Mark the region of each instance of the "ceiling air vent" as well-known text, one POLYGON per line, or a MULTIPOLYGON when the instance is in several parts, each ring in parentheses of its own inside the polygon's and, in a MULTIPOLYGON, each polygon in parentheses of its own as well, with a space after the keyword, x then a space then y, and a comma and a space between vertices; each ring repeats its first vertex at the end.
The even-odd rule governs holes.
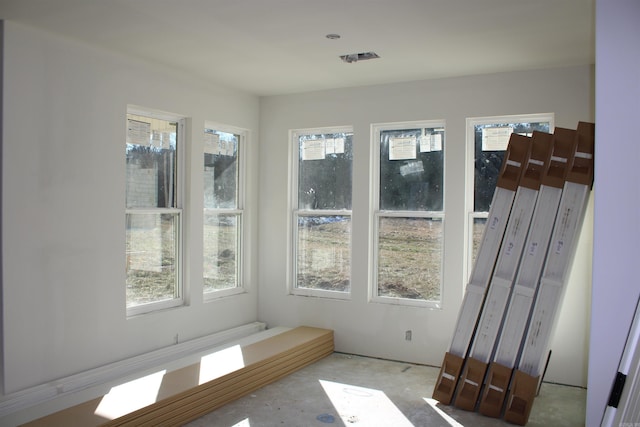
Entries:
POLYGON ((374 59, 380 57, 374 52, 365 52, 363 53, 356 53, 352 54, 342 55, 340 57, 344 62, 351 63, 359 61, 374 59))

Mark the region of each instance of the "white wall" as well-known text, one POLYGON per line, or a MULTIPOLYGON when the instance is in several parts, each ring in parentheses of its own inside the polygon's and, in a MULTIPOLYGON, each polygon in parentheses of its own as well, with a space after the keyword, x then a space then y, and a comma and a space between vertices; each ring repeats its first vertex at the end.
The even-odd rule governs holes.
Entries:
MULTIPOLYGON (((464 249, 465 121, 467 117, 554 112, 557 126, 576 128, 578 121, 593 121, 593 101, 594 79, 592 66, 511 73, 324 91, 294 95, 262 98, 260 106, 261 128, 259 250, 259 318, 271 325, 289 326, 307 324, 335 329, 336 350, 400 360, 439 365, 449 345, 462 297, 465 279, 462 274, 464 249), (369 224, 367 213, 369 197, 370 124, 375 123, 428 119, 446 119, 445 234, 444 307, 440 310, 367 303, 369 224), (290 129, 328 126, 354 125, 352 297, 349 301, 290 296, 286 291, 288 229, 287 231, 288 133, 290 129), (413 341, 405 341, 404 331, 413 330, 413 341)), ((586 386, 591 257, 591 215, 588 215, 575 266, 553 347, 554 353, 547 379, 568 384, 586 386)))
POLYGON ((197 209, 185 212, 188 245, 186 262, 191 305, 127 320, 125 310, 125 226, 124 217, 125 185, 124 147, 127 103, 185 115, 191 119, 187 154, 187 182, 194 191, 187 201, 197 207, 202 189, 202 159, 200 153, 204 121, 211 120, 253 131, 248 163, 249 178, 246 226, 250 242, 257 238, 257 134, 259 115, 259 98, 191 79, 173 71, 109 53, 5 21, 2 193, 3 332, 5 392, 8 393, 173 344, 177 333, 180 342, 257 320, 256 270, 257 247, 251 247, 246 262, 251 266, 248 277, 249 293, 206 304, 202 302, 201 258, 198 254, 202 244, 198 226, 203 214, 197 209))
POLYGON ((638 165, 640 158, 640 143, 634 127, 640 120, 640 52, 637 47, 640 40, 640 3, 634 0, 597 0, 596 6, 596 137, 598 150, 596 157, 594 251, 590 357, 589 366, 587 426, 596 426, 600 424, 640 293, 640 283, 638 277, 638 243, 640 239, 640 169, 638 165))

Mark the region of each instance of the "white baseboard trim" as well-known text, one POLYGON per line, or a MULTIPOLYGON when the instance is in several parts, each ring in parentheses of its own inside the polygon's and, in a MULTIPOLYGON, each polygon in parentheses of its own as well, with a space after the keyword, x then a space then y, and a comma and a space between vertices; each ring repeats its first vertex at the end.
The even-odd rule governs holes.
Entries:
POLYGON ((195 339, 174 345, 76 374, 0 397, 0 418, 21 410, 37 405, 99 385, 108 383, 136 373, 146 371, 153 367, 169 363, 232 341, 238 340, 265 330, 267 324, 260 322, 254 322, 207 336, 195 339))

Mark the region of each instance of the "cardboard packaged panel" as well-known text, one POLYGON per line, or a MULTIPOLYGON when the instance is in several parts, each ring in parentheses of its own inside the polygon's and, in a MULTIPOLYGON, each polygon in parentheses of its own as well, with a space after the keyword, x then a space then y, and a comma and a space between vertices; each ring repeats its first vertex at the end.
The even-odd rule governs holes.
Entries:
POLYGON ((546 206, 536 204, 540 187, 549 165, 553 149, 553 134, 534 132, 531 141, 531 152, 524 169, 521 180, 516 192, 500 250, 497 256, 494 269, 477 327, 474 334, 467 361, 460 380, 461 388, 454 402, 456 407, 470 411, 475 410, 484 381, 484 377, 495 348, 522 255, 532 218, 536 209, 546 209, 546 206))
POLYGON ((568 277, 576 250, 577 243, 585 214, 589 196, 593 182, 593 175, 595 140, 595 127, 593 123, 579 122, 576 134, 576 151, 572 162, 569 167, 546 258, 529 324, 528 324, 522 351, 518 359, 507 401, 504 417, 507 421, 524 425, 527 421, 532 406, 536 388, 540 379, 551 336, 566 288, 568 277), (531 387, 535 380, 536 385, 531 387))
POLYGON ((443 360, 441 372, 434 387, 433 398, 447 405, 451 403, 459 380, 459 375, 468 353, 470 344, 480 315, 498 252, 500 248, 517 188, 531 152, 531 138, 513 133, 510 138, 493 197, 489 214, 478 252, 465 293, 459 313, 450 347, 443 360), (458 365, 461 369, 452 369, 458 365), (458 363, 461 358, 463 363, 458 363))
POLYGON ((521 260, 506 311, 502 329, 499 333, 493 360, 490 364, 484 388, 481 395, 478 411, 484 415, 494 417, 500 417, 511 376, 526 328, 543 267, 550 239, 561 198, 566 176, 576 150, 577 139, 575 130, 556 127, 553 134, 553 145, 548 167, 543 177, 521 260))

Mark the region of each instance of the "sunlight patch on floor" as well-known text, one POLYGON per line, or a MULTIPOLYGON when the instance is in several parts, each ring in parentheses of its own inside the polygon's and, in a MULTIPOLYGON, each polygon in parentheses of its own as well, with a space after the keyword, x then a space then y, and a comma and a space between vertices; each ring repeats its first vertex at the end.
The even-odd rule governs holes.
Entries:
POLYGON ((158 372, 115 386, 103 397, 95 412, 96 415, 112 420, 157 402, 156 401, 166 369, 158 372))
POLYGON ((383 391, 328 381, 320 380, 322 386, 345 425, 351 425, 355 423, 359 425, 373 426, 415 427, 386 395, 383 391))
POLYGON ((443 411, 438 407, 439 401, 436 400, 431 398, 424 398, 424 399, 430 407, 436 411, 441 417, 453 427, 465 427, 443 411))
POLYGON ((241 346, 239 344, 231 347, 212 353, 202 357, 200 362, 199 381, 199 385, 200 385, 230 373, 241 369, 245 367, 244 359, 241 346))

